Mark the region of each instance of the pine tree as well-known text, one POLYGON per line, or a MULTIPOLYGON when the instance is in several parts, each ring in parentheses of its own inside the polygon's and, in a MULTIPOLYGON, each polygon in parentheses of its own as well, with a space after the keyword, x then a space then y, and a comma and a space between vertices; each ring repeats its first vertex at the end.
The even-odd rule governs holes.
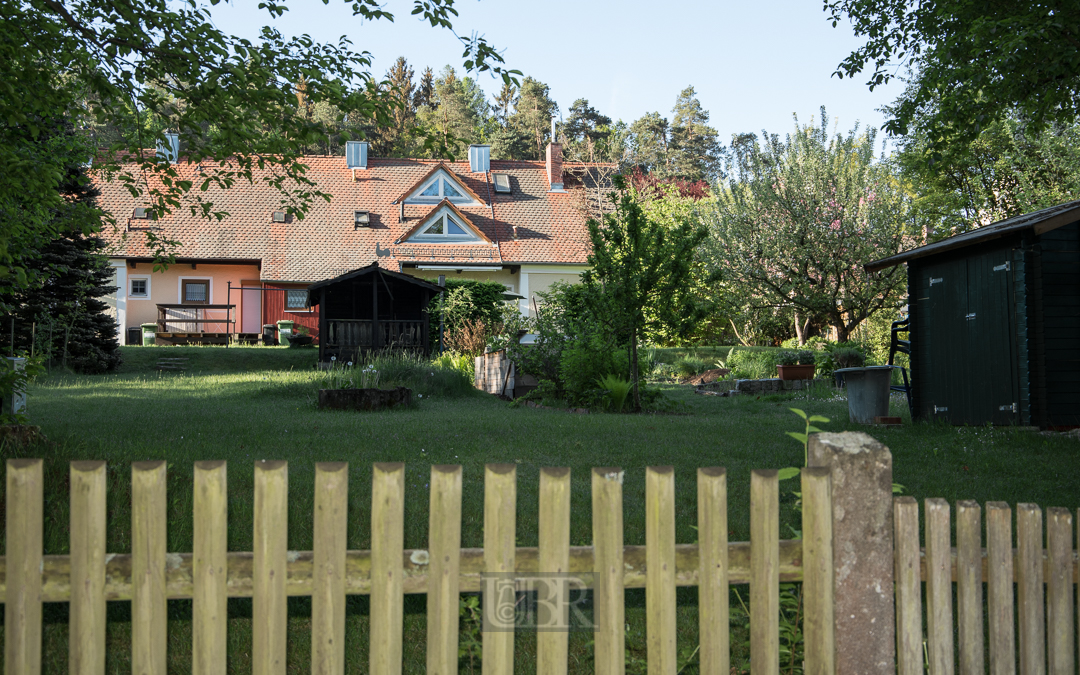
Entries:
POLYGON ((452 67, 446 66, 435 81, 434 105, 417 113, 420 121, 431 130, 442 147, 435 150, 438 155, 448 154, 455 157, 462 154, 461 147, 480 139, 480 128, 487 115, 488 105, 480 88, 471 78, 459 78, 452 67))
POLYGON ((563 127, 564 134, 566 138, 566 154, 568 158, 579 161, 598 162, 598 155, 607 154, 601 146, 612 134, 612 119, 602 114, 590 105, 587 99, 577 99, 569 110, 569 115, 563 127))
POLYGON ((414 96, 414 108, 418 110, 425 107, 432 107, 434 103, 435 90, 434 75, 432 68, 428 67, 422 72, 420 82, 416 89, 414 96))
POLYGON ((670 176, 669 138, 670 128, 667 118, 661 117, 656 111, 645 115, 632 123, 629 130, 630 134, 630 147, 631 163, 648 173, 653 173, 661 177, 670 176))
MULTIPOLYGON (((31 283, 3 295, 2 300, 13 322, 14 346, 17 351, 33 351, 51 360, 85 373, 99 373, 114 370, 120 362, 116 319, 108 313, 109 306, 99 298, 115 293, 112 268, 103 254, 105 242, 89 233, 101 229, 100 214, 94 204, 99 192, 90 183, 82 166, 69 162, 60 190, 65 202, 52 214, 57 226, 64 234, 50 241, 44 241, 33 251, 23 255, 31 283)), ((62 123, 57 134, 60 138, 74 138, 74 131, 69 123, 62 123)))
POLYGON ((508 126, 511 115, 511 110, 516 106, 518 99, 518 89, 512 83, 504 82, 503 86, 498 95, 494 97, 495 105, 492 107, 495 120, 499 125, 504 127, 508 126))
POLYGON ((718 132, 708 125, 709 113, 703 109, 694 89, 691 85, 683 90, 678 97, 674 107, 670 135, 670 170, 673 175, 692 181, 705 180, 712 180, 719 177, 723 160, 723 149, 718 140, 718 132))
POLYGON ((544 159, 545 145, 548 139, 551 119, 560 113, 558 104, 550 98, 550 87, 530 77, 526 77, 522 82, 519 96, 512 119, 512 124, 529 138, 536 153, 534 158, 538 160, 544 159))
POLYGON ((411 132, 415 126, 416 116, 416 88, 413 81, 414 71, 408 64, 404 57, 398 57, 386 76, 390 100, 393 104, 391 115, 391 124, 381 127, 378 133, 376 150, 379 155, 392 157, 409 156, 411 148, 411 132))

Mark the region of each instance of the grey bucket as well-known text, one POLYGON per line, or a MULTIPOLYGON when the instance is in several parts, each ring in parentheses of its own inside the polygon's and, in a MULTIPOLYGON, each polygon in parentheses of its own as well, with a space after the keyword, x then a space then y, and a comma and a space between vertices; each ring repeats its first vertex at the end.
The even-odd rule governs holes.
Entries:
POLYGON ((892 366, 870 366, 866 367, 837 369, 834 373, 843 375, 846 386, 850 420, 855 423, 864 424, 873 424, 876 416, 888 416, 892 366))

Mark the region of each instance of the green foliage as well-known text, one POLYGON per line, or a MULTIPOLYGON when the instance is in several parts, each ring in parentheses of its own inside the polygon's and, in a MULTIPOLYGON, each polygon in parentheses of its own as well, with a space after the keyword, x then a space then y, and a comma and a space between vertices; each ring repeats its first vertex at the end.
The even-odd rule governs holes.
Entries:
MULTIPOLYGON (((800 675, 804 672, 803 665, 805 649, 805 641, 802 629, 803 615, 802 584, 780 584, 779 591, 780 614, 779 619, 779 650, 780 674, 785 675, 800 675)), ((735 590, 738 604, 731 607, 731 619, 740 621, 749 632, 751 611, 740 592, 735 590)), ((740 671, 749 671, 751 665, 748 658, 742 664, 740 671)), ((749 647, 749 640, 744 646, 749 647)))
POLYGON ((607 391, 609 404, 608 409, 613 412, 619 413, 622 412, 626 400, 632 389, 632 383, 628 380, 615 375, 607 375, 598 381, 601 388, 607 391))
MULTIPOLYGON (((806 424, 804 432, 787 432, 787 435, 798 441, 803 445, 804 453, 804 466, 808 466, 808 438, 811 433, 821 432, 821 429, 812 425, 815 423, 830 423, 829 418, 818 415, 812 415, 808 416, 803 410, 795 408, 790 408, 790 410, 804 420, 806 424)), ((798 469, 795 469, 795 475, 798 475, 798 469)))
POLYGON ((428 361, 416 355, 400 351, 383 351, 373 355, 366 355, 362 361, 341 363, 334 359, 331 366, 320 379, 317 388, 393 388, 399 386, 409 387, 419 398, 434 396, 445 397, 467 396, 474 393, 472 369, 465 369, 460 356, 447 355, 428 361))
POLYGON ((898 306, 906 287, 904 270, 898 266, 874 275, 865 274, 862 264, 899 252, 912 241, 907 232, 907 209, 904 195, 888 164, 874 161, 875 131, 860 132, 858 126, 846 135, 830 136, 827 117, 822 109, 820 125, 799 126, 783 142, 775 135, 758 140, 753 134, 740 137, 733 142, 733 176, 718 194, 709 216, 712 232, 708 247, 714 268, 723 272, 722 291, 739 298, 755 310, 771 308, 822 319, 835 328, 842 341, 871 314, 898 306))
POLYGON ((799 357, 797 352, 790 350, 784 350, 776 353, 776 364, 785 366, 796 365, 798 362, 799 357))
POLYGON ((687 378, 701 373, 709 369, 710 364, 703 359, 695 356, 689 356, 678 359, 673 365, 675 370, 680 377, 687 378))
POLYGON ((799 365, 813 365, 816 359, 815 352, 810 350, 801 350, 797 352, 797 360, 799 365))
POLYGON ((588 260, 591 267, 581 275, 582 283, 590 291, 585 297, 595 318, 608 330, 628 337, 630 348, 630 378, 634 383, 634 409, 640 411, 638 349, 638 340, 648 340, 661 330, 677 335, 687 334, 703 316, 704 311, 690 291, 688 282, 700 263, 695 251, 707 235, 706 229, 684 219, 673 227, 667 227, 647 217, 641 205, 627 189, 621 177, 616 177, 616 185, 620 192, 612 197, 618 200, 614 213, 604 215, 602 222, 590 218, 588 226, 592 250, 588 260))
POLYGON ((437 337, 441 318, 445 324, 444 343, 448 348, 473 356, 481 354, 486 348, 494 350, 505 348, 510 344, 516 343, 519 330, 526 327, 516 305, 505 300, 506 287, 497 282, 462 279, 447 279, 446 292, 432 302, 428 308, 430 334, 437 337))
POLYGON ((973 3, 962 0, 942 0, 930 3, 914 3, 903 0, 827 0, 824 6, 834 25, 851 23, 857 36, 866 37, 866 43, 851 53, 838 67, 835 75, 853 77, 868 66, 874 67, 867 83, 871 89, 909 71, 913 83, 890 112, 885 128, 893 135, 905 134, 925 105, 934 101, 935 109, 923 124, 934 133, 929 139, 934 148, 961 145, 974 139, 990 122, 1016 110, 1036 131, 1055 123, 1068 124, 1080 117, 1080 59, 1076 59, 1076 44, 1080 39, 1075 2, 1049 8, 1039 3, 973 3))
POLYGON ((483 620, 482 609, 480 605, 480 596, 473 594, 459 596, 459 639, 458 646, 459 666, 466 668, 469 674, 473 675, 480 667, 482 662, 483 642, 483 620))
POLYGON ((776 366, 778 362, 778 352, 764 350, 736 349, 730 355, 726 362, 726 367, 732 370, 732 377, 739 379, 768 379, 777 377, 776 366))
MULTIPOLYGON (((10 401, 13 394, 17 392, 27 393, 32 382, 37 378, 45 374, 44 359, 39 355, 34 357, 24 353, 16 353, 15 357, 26 359, 23 369, 16 369, 13 362, 5 359, 0 364, 0 397, 5 401, 10 401)), ((0 419, 0 424, 26 424, 29 420, 28 416, 24 414, 15 414, 5 403, 0 419)))

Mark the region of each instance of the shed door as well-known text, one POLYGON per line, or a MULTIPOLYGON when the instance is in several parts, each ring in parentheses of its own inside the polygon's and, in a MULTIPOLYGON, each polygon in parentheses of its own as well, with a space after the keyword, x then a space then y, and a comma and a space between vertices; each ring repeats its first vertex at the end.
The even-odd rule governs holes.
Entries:
POLYGON ((927 290, 929 338, 923 348, 926 365, 927 386, 923 390, 927 417, 945 419, 954 424, 1010 424, 1019 420, 1012 338, 1010 310, 1010 280, 1012 272, 1007 262, 1008 251, 1003 249, 967 258, 928 265, 921 269, 923 287, 927 290))

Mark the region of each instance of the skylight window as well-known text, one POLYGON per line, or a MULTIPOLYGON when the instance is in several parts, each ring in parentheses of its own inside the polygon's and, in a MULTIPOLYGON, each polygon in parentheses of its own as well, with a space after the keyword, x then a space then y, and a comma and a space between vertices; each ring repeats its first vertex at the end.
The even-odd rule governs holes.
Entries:
POLYGON ((491 176, 493 176, 494 184, 496 193, 511 193, 511 188, 508 174, 500 173, 496 173, 491 176))

